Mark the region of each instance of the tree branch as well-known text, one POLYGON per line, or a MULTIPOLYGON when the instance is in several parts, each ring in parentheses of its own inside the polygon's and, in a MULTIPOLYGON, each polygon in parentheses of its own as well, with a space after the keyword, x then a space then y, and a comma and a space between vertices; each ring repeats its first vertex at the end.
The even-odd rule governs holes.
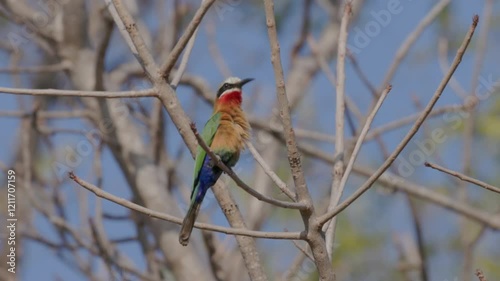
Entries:
POLYGON ((389 157, 374 174, 370 176, 368 180, 353 194, 349 197, 341 204, 334 209, 325 214, 318 219, 322 225, 349 206, 351 204, 372 186, 375 181, 382 175, 393 162, 417 132, 431 111, 437 101, 440 97, 448 82, 460 63, 473 35, 479 20, 479 16, 475 15, 471 26, 462 43, 448 72, 442 80, 433 96, 413 126, 404 138, 389 157))
POLYGON ((140 34, 136 24, 121 0, 105 0, 111 15, 116 23, 121 34, 132 52, 140 63, 147 75, 151 78, 155 77, 157 67, 151 54, 148 50, 146 45, 141 35, 140 34))
POLYGON ((471 183, 483 188, 500 194, 500 188, 494 186, 489 184, 473 178, 463 174, 443 167, 429 162, 425 162, 425 166, 437 170, 455 177, 463 181, 471 183))
POLYGON ((269 166, 262 157, 253 145, 249 142, 247 142, 247 146, 249 150, 267 175, 271 178, 278 188, 292 200, 295 201, 296 199, 296 194, 287 187, 286 183, 281 180, 277 174, 273 172, 269 166))
POLYGON ((10 88, 0 87, 0 92, 4 93, 21 95, 44 96, 58 96, 81 97, 86 97, 109 98, 113 99, 116 98, 128 98, 151 97, 157 97, 157 91, 152 88, 144 90, 124 91, 89 91, 69 90, 47 89, 32 89, 14 88, 10 88))
POLYGON ((415 28, 407 37, 396 52, 394 59, 387 72, 382 83, 382 89, 378 92, 382 92, 385 87, 390 83, 400 64, 409 51, 410 49, 425 29, 428 26, 440 15, 443 10, 452 0, 441 0, 433 6, 433 7, 429 12, 419 23, 415 28))
POLYGON ((332 268, 330 259, 327 253, 324 238, 319 227, 318 227, 311 198, 307 186, 302 168, 300 152, 297 147, 294 130, 292 126, 288 99, 286 94, 285 83, 280 55, 280 49, 276 27, 276 23, 274 13, 274 4, 273 0, 264 0, 266 21, 271 50, 271 61, 273 65, 274 74, 276 82, 276 91, 278 102, 278 107, 283 125, 284 134, 288 155, 288 159, 296 189, 298 202, 305 204, 308 207, 300 212, 307 232, 307 241, 312 251, 319 274, 319 280, 334 280, 335 276, 332 268))
MULTIPOLYGON (((335 154, 336 160, 332 169, 333 178, 331 186, 330 197, 330 201, 328 207, 328 211, 334 208, 337 204, 342 194, 341 180, 344 174, 344 155, 345 151, 344 142, 345 104, 345 61, 347 45, 348 29, 349 20, 352 13, 351 2, 346 2, 341 22, 340 31, 338 42, 337 55, 337 70, 336 97, 335 122, 335 154)), ((326 228, 326 244, 328 255, 331 258, 333 249, 336 221, 334 220, 330 222, 326 228)))
MULTIPOLYGON (((96 186, 81 179, 72 172, 70 172, 69 177, 79 185, 95 194, 97 196, 105 199, 153 218, 159 219, 181 225, 182 223, 182 219, 165 213, 155 211, 139 205, 120 197, 111 194, 96 186)), ((228 234, 245 236, 259 238, 277 239, 298 240, 304 239, 302 232, 265 232, 223 227, 209 224, 196 222, 194 227, 200 229, 213 231, 228 234)))
POLYGON ((183 34, 170 53, 168 57, 166 62, 160 67, 160 72, 166 80, 167 79, 177 60, 180 55, 197 29, 202 19, 215 0, 203 0, 199 8, 183 34))

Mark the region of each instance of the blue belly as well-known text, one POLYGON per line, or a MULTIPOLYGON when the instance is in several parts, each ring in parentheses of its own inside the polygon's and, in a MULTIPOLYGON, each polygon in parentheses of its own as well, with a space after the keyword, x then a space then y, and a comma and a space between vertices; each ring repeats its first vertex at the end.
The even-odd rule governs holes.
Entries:
POLYGON ((211 159, 209 155, 207 155, 204 161, 200 172, 199 181, 199 187, 196 194, 195 201, 201 203, 208 189, 213 186, 222 174, 222 170, 216 166, 212 166, 211 159))

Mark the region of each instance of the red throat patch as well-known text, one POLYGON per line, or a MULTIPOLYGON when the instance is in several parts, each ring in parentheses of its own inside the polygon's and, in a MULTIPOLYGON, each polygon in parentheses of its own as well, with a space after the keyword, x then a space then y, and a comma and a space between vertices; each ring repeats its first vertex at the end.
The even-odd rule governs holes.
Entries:
POLYGON ((217 102, 223 104, 234 104, 241 105, 242 101, 242 95, 241 91, 235 90, 236 91, 229 92, 224 94, 219 98, 217 102))

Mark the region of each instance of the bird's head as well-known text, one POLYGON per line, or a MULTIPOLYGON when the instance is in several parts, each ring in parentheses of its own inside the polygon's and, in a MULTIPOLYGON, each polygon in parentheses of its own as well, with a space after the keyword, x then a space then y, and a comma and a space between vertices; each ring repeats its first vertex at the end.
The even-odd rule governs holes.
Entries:
POLYGON ((242 79, 236 77, 229 77, 222 83, 217 92, 216 103, 223 104, 235 104, 240 105, 242 101, 242 87, 247 83, 255 79, 252 78, 242 79))

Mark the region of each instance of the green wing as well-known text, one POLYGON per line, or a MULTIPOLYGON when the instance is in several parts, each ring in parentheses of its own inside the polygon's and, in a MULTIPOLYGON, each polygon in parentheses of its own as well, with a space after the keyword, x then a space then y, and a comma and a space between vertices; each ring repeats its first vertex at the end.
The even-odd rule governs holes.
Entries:
MULTIPOLYGON (((219 126, 221 113, 219 112, 212 115, 211 117, 206 123, 202 132, 201 136, 205 143, 210 147, 216 132, 219 126)), ((206 156, 206 151, 202 147, 198 145, 196 157, 195 162, 194 175, 193 190, 191 198, 194 191, 198 184, 201 169, 206 156)))

